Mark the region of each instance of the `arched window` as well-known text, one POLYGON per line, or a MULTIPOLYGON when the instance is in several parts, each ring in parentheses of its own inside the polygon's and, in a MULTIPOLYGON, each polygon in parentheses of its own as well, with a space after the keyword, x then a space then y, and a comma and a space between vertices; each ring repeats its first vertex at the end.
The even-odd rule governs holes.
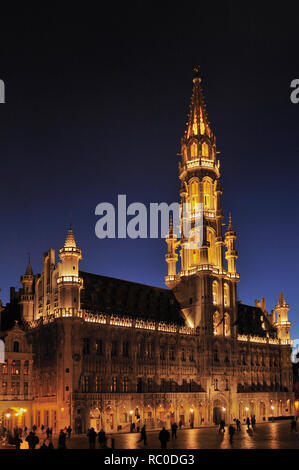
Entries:
POLYGON ((231 333, 230 328, 230 317, 228 313, 225 313, 224 316, 224 332, 225 336, 230 336, 231 333))
POLYGON ((213 184, 211 180, 209 179, 204 179, 203 183, 204 203, 204 209, 207 210, 214 210, 215 205, 214 204, 214 193, 213 184))
POLYGON ((225 283, 224 286, 224 306, 227 307, 230 305, 229 287, 227 283, 225 283))
POLYGON ((201 115, 200 120, 200 133, 202 136, 205 132, 205 126, 201 115))
POLYGON ((207 143, 203 143, 202 146, 202 157, 208 157, 209 155, 209 148, 207 143))
POLYGON ((197 145, 194 141, 194 143, 192 143, 191 148, 191 158, 196 158, 198 155, 198 150, 197 145))
POLYGON ((194 180, 191 183, 191 211, 193 212, 197 210, 199 201, 199 194, 198 181, 194 180))
POLYGON ((222 320, 221 316, 219 312, 215 312, 213 316, 213 334, 217 336, 222 334, 222 320))
POLYGON ((19 352, 19 343, 18 341, 14 341, 13 344, 13 352, 19 352))
POLYGON ((199 134, 198 133, 198 129, 196 117, 195 116, 192 127, 193 133, 195 135, 199 134))
POLYGON ((217 281, 213 281, 212 286, 213 305, 217 305, 218 303, 218 283, 217 281))
POLYGON ((215 239, 215 235, 213 230, 209 229, 207 229, 207 241, 209 245, 208 252, 208 256, 209 264, 213 265, 217 265, 216 252, 215 239))

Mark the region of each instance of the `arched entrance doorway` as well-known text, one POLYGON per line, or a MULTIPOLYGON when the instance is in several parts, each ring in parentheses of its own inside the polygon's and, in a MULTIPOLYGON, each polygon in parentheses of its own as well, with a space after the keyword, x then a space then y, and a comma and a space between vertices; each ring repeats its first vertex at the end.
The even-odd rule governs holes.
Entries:
POLYGON ((226 421, 226 404, 224 400, 222 399, 215 399, 213 403, 213 422, 218 425, 221 421, 222 420, 226 421))
POLYGON ((101 425, 101 416, 99 408, 95 407, 97 408, 92 408, 90 411, 90 422, 89 427, 91 428, 93 427, 96 432, 99 432, 102 426, 101 425))

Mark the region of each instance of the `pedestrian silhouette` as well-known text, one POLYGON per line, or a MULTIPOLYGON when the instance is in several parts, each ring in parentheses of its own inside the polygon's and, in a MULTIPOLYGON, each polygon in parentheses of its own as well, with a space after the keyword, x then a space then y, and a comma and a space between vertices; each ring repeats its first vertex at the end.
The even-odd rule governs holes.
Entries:
POLYGON ((62 430, 60 430, 60 432, 58 440, 58 449, 66 449, 66 433, 62 430))
POLYGON ((233 442, 233 438, 235 431, 235 429, 233 425, 231 424, 229 427, 228 431, 229 433, 229 438, 231 445, 233 442))
POLYGON ((95 447, 96 438, 97 434, 94 429, 93 427, 89 429, 87 435, 88 436, 90 449, 94 449, 95 447))
POLYGON ((222 432, 224 433, 225 431, 225 421, 223 420, 220 421, 219 433, 222 432))
POLYGON ((145 446, 146 444, 147 446, 147 441, 146 426, 144 425, 141 430, 140 434, 140 438, 138 442, 142 442, 143 441, 145 446))
POLYGON ((172 439, 175 438, 176 440, 177 436, 177 431, 178 427, 176 423, 174 423, 171 425, 172 439))
POLYGON ((105 448, 106 446, 107 439, 105 431, 102 428, 98 434, 98 440, 100 448, 105 448))
POLYGON ((167 447, 167 442, 169 441, 170 437, 170 435, 168 431, 163 427, 159 434, 159 439, 161 443, 161 447, 162 449, 166 449, 167 447))

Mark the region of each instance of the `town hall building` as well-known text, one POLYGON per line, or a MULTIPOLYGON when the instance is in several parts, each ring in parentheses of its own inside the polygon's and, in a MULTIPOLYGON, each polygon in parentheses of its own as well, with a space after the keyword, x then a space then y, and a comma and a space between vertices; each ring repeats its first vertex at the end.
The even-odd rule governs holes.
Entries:
POLYGON ((208 120, 198 69, 195 69, 190 110, 186 130, 182 139, 179 171, 181 205, 189 208, 187 212, 181 211, 181 226, 188 217, 191 230, 178 239, 171 221, 167 241, 166 261, 168 270, 165 280, 168 289, 159 288, 81 271, 79 266, 82 255, 71 226, 56 259, 54 248, 44 253, 41 274, 34 274, 30 261, 21 279, 22 288, 11 288, 10 304, 1 307, 0 337, 5 341, 5 363, 0 364, 0 427, 49 426, 56 432, 69 424, 75 432, 85 432, 92 426, 97 430, 103 428, 107 432, 128 431, 132 423, 154 429, 177 422, 188 428, 210 425, 224 419, 227 424, 238 418, 243 424, 248 416, 255 416, 257 422, 295 414, 292 373, 289 307, 282 293, 277 294, 278 302, 271 312, 267 313, 264 299, 256 300, 253 307, 238 301, 237 286, 240 279, 237 269, 236 233, 231 218, 223 235, 224 216, 221 205, 220 163, 217 157, 216 141, 208 120), (200 207, 203 211, 201 235, 196 223, 200 207))

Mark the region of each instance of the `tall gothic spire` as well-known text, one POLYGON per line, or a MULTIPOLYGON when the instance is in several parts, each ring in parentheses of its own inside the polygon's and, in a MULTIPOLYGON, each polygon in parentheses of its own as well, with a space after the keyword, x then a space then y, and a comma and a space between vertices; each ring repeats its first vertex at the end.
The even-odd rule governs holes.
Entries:
POLYGON ((207 135, 210 137, 212 134, 210 128, 203 93, 201 86, 201 78, 199 72, 199 67, 194 67, 193 88, 187 126, 185 133, 185 137, 189 138, 193 136, 202 135, 207 135))
POLYGON ((64 247, 69 248, 76 248, 76 244, 72 228, 70 227, 68 231, 67 237, 65 242, 64 247))

